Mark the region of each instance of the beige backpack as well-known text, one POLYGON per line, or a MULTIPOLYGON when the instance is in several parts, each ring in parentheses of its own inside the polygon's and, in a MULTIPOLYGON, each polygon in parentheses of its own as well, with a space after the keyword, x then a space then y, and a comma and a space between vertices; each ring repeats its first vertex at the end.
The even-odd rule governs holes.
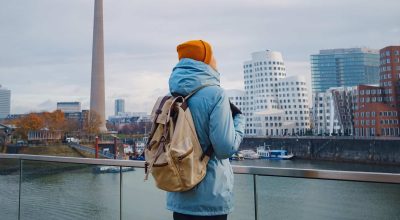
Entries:
POLYGON ((145 151, 146 168, 145 171, 145 179, 146 181, 150 172, 155 181, 157 187, 163 190, 171 192, 180 192, 189 190, 195 186, 205 177, 207 164, 213 148, 210 146, 207 152, 203 152, 198 139, 190 110, 187 104, 187 100, 196 92, 205 87, 204 85, 185 97, 181 96, 174 97, 170 96, 160 97, 154 106, 151 114, 153 125, 145 151))

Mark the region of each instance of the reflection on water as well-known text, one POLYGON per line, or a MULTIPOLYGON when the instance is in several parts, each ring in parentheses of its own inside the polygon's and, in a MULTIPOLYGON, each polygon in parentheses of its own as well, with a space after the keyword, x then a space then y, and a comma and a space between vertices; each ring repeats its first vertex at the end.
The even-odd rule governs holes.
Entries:
MULTIPOLYGON (((171 213, 165 209, 165 193, 155 187, 153 181, 143 182, 143 169, 123 173, 121 177, 118 173, 96 174, 92 172, 93 165, 82 165, 73 168, 69 167, 63 172, 64 164, 23 161, 23 169, 21 199, 21 219, 37 220, 48 219, 78 219, 94 219, 99 220, 120 219, 120 213, 123 219, 144 219, 149 220, 172 219, 171 213), (120 182, 122 178, 122 204, 120 204, 120 182)), ((386 184, 364 183, 344 181, 319 180, 279 177, 261 177, 256 177, 259 219, 399 219, 400 213, 400 184, 386 184)), ((253 175, 235 175, 235 211, 230 215, 229 220, 241 220, 254 219, 253 175)), ((19 176, 17 172, 10 175, 0 175, 0 203, 1 219, 18 219, 18 186, 19 176)), ((298 161, 248 161, 234 162, 235 164, 272 166, 284 167, 329 169, 333 167, 334 163, 318 163, 296 160, 298 161)), ((342 164, 343 168, 350 170, 367 169, 371 165, 353 166, 349 164, 342 164)), ((394 166, 385 169, 398 172, 398 167, 394 166)), ((378 171, 383 171, 383 167, 371 166, 378 171)))

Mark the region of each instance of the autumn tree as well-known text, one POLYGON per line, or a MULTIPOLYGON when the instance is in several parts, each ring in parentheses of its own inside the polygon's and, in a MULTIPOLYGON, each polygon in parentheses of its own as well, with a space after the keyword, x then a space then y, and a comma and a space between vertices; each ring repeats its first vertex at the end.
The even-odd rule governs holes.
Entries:
POLYGON ((43 112, 41 115, 43 119, 44 123, 44 127, 48 129, 48 130, 52 132, 57 131, 63 131, 65 130, 66 122, 65 117, 63 112, 59 110, 57 110, 50 113, 51 112, 43 112))
POLYGON ((44 121, 40 114, 36 113, 31 113, 21 118, 14 120, 13 123, 16 127, 15 133, 24 139, 27 139, 28 135, 28 132, 34 130, 38 130, 42 129, 44 125, 44 121))

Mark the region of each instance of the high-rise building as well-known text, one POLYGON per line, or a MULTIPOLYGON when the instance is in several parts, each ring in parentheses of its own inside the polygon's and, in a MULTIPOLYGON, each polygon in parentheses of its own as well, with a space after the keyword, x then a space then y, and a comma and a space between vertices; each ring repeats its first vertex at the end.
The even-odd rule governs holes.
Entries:
POLYGON ((389 46, 380 50, 380 86, 384 88, 384 94, 386 94, 386 101, 390 106, 400 108, 400 83, 399 85, 400 79, 400 46, 389 46))
POLYGON ((115 102, 115 115, 119 115, 125 112, 125 100, 123 99, 116 99, 115 102))
POLYGON ((308 94, 305 78, 297 76, 286 78, 286 70, 281 53, 267 50, 258 52, 252 53, 252 60, 244 62, 244 66, 245 104, 243 111, 246 117, 246 124, 245 135, 250 136, 283 135, 304 134, 310 127, 309 119, 308 94))
POLYGON ((363 48, 352 48, 348 49, 336 49, 320 50, 319 54, 311 55, 312 92, 323 92, 332 87, 346 87, 355 86, 361 84, 377 84, 379 81, 379 54, 378 50, 363 48))
POLYGON ((354 118, 355 136, 400 136, 400 87, 400 46, 389 46, 380 50, 380 72, 379 77, 380 79, 379 86, 363 85, 358 85, 358 92, 355 97, 354 112, 355 110, 354 118))
POLYGON ((0 85, 0 119, 3 119, 7 117, 10 113, 11 94, 11 91, 5 88, 0 85))
POLYGON ((57 102, 57 110, 60 110, 64 112, 65 113, 70 113, 81 112, 81 103, 79 102, 57 102))

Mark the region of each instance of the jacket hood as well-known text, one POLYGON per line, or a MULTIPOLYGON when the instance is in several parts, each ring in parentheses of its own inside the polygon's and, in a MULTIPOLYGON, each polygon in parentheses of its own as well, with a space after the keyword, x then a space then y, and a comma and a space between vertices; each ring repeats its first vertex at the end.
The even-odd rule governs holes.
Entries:
POLYGON ((174 68, 169 80, 169 87, 170 93, 177 93, 185 96, 186 95, 193 91, 197 88, 204 85, 215 85, 220 86, 220 74, 208 65, 202 62, 187 58, 182 58, 179 62, 174 68))

